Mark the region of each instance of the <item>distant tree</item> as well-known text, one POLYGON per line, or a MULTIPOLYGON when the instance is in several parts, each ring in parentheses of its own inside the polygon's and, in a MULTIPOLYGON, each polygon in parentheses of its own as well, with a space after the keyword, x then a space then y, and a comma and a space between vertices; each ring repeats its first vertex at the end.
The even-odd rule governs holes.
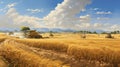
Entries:
POLYGON ((86 31, 87 34, 89 31, 86 31))
POLYGON ((111 34, 114 34, 114 32, 111 32, 111 34))
POLYGON ((90 32, 89 30, 89 34, 92 34, 91 30, 90 32))
POLYGON ((50 31, 50 35, 49 36, 53 37, 54 36, 52 31, 50 31))
POLYGON ((117 34, 117 31, 114 31, 114 34, 117 34))
POLYGON ((107 32, 103 32, 100 34, 107 34, 107 32))
POLYGON ((78 31, 78 33, 82 34, 84 32, 82 31, 78 31))
POLYGON ((93 34, 97 34, 96 30, 95 32, 94 30, 93 34))
POLYGON ((116 31, 118 35, 120 32, 120 31, 116 31))
POLYGON ((120 31, 112 31, 111 34, 119 34, 120 32, 120 31))
POLYGON ((13 35, 14 33, 13 32, 9 32, 9 35, 13 35))
POLYGON ((31 29, 28 27, 23 26, 22 28, 21 26, 21 31, 27 31, 31 29))
POLYGON ((25 26, 23 26, 22 28, 21 26, 21 31, 24 32, 24 36, 28 35, 27 34, 27 31, 31 29, 30 28, 25 26))
POLYGON ((87 31, 82 31, 81 30, 82 34, 87 34, 87 31))

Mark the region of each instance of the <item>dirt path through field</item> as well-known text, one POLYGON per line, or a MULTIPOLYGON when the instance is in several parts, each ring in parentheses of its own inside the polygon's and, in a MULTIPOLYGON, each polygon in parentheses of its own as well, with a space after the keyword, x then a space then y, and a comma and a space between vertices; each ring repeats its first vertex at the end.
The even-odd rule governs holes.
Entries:
MULTIPOLYGON (((8 62, 7 64, 5 60, 0 54, 0 67, 8 67, 8 62)), ((0 48, 1 50, 1 45, 3 42, 1 40, 0 44, 0 48)))
POLYGON ((0 67, 8 67, 8 65, 4 59, 4 58, 0 56, 0 67))
MULTIPOLYGON (((26 51, 27 52, 32 52, 37 55, 43 58, 46 58, 55 61, 53 60, 58 60, 62 62, 62 67, 104 67, 102 64, 96 61, 82 60, 82 59, 78 61, 79 60, 74 59, 74 57, 73 56, 69 56, 67 53, 63 52, 59 52, 51 50, 47 50, 42 48, 31 47, 26 44, 16 42, 15 40, 7 39, 2 43, 4 46, 4 42, 5 44, 9 44, 12 45, 16 47, 17 48, 15 49, 20 48, 26 51)), ((1 64, 0 65, 6 65, 2 60, 0 60, 1 64)), ((0 66, 1 67, 3 66, 0 66)))
POLYGON ((4 43, 6 43, 7 45, 7 43, 20 48, 26 50, 24 51, 33 52, 41 57, 50 59, 54 61, 54 60, 58 60, 62 62, 63 62, 63 66, 66 65, 67 65, 71 67, 80 67, 80 63, 73 58, 75 57, 70 56, 63 52, 58 52, 50 50, 46 50, 41 48, 30 47, 21 43, 17 43, 16 41, 7 39, 7 40, 4 41, 4 43))

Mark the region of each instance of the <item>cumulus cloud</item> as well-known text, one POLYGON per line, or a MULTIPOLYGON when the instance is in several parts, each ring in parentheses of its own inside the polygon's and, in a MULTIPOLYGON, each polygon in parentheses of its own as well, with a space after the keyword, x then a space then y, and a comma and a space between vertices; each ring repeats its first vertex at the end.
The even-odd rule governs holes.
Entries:
POLYGON ((119 30, 120 30, 120 25, 115 24, 110 27, 112 31, 119 30))
POLYGON ((12 7, 16 6, 17 3, 12 3, 7 5, 8 8, 12 8, 12 7))
POLYGON ((97 20, 109 20, 111 18, 103 17, 97 17, 97 20))
POLYGON ((25 15, 21 15, 17 12, 15 8, 9 8, 6 14, 6 16, 12 20, 13 21, 13 25, 16 25, 20 27, 21 26, 28 26, 37 28, 40 27, 40 23, 41 19, 37 17, 33 17, 25 15))
POLYGON ((89 10, 93 10, 96 11, 101 9, 99 8, 92 8, 89 10))
POLYGON ((92 29, 95 30, 104 30, 105 31, 109 29, 111 25, 107 23, 102 24, 104 23, 95 23, 92 25, 92 29))
MULTIPOLYGON (((0 23, 0 27, 8 27, 6 28, 11 27, 16 28, 16 27, 18 28, 22 26, 27 26, 35 28, 45 27, 50 28, 56 27, 59 28, 69 28, 79 30, 87 29, 88 30, 98 30, 96 29, 103 30, 120 30, 120 25, 112 24, 106 23, 108 22, 103 23, 102 21, 110 20, 110 18, 103 17, 99 17, 96 19, 97 18, 93 19, 98 21, 96 23, 94 22, 91 23, 91 19, 92 19, 91 15, 87 14, 82 16, 78 16, 76 15, 83 11, 86 11, 85 6, 89 4, 90 4, 90 0, 65 0, 60 4, 58 4, 56 8, 49 13, 46 17, 42 18, 34 17, 35 16, 22 15, 18 12, 17 11, 14 7, 16 4, 17 3, 8 4, 5 8, 1 9, 0 8, 0 12, 6 10, 8 11, 6 11, 4 16, 0 16, 0 22, 3 22, 1 23, 0 23)), ((35 13, 41 12, 44 10, 40 9, 27 9, 28 12, 35 13)), ((108 11, 109 12, 100 11, 102 12, 98 11, 100 12, 96 12, 96 14, 112 14, 112 12, 108 11)), ((95 8, 92 10, 96 10, 95 11, 99 10, 99 8, 95 8)), ((115 20, 114 22, 116 22, 115 20)))
POLYGON ((98 14, 112 14, 112 12, 110 11, 106 12, 102 11, 101 12, 99 11, 95 13, 98 14))
POLYGON ((43 9, 27 9, 28 12, 33 13, 38 13, 43 12, 43 9))
POLYGON ((91 19, 90 15, 86 15, 84 16, 80 16, 80 21, 85 23, 89 23, 91 20, 91 19))
POLYGON ((95 22, 97 23, 86 23, 76 24, 76 28, 77 27, 81 28, 78 30, 98 30, 109 31, 113 31, 120 30, 120 25, 116 24, 105 23, 99 22, 95 22))
POLYGON ((1 8, 0 11, 0 12, 5 13, 7 11, 6 6, 5 8, 1 8))
POLYGON ((15 25, 14 25, 11 19, 9 19, 5 14, 4 16, 0 16, 0 27, 3 28, 7 27, 12 28, 17 26, 15 25))
MULTIPOLYGON (((4 22, 2 23, 0 23, 0 27, 13 28, 18 28, 22 26, 27 26, 35 28, 45 27, 44 26, 43 22, 42 24, 42 19, 37 17, 25 15, 22 15, 18 12, 17 11, 14 7, 15 7, 17 3, 13 3, 6 5, 4 8, 0 9, 0 12, 4 12, 6 14, 2 16, 0 16, 0 22, 4 22)), ((38 10, 33 10, 36 11, 40 11, 38 10)))
POLYGON ((107 23, 93 23, 95 24, 91 25, 91 29, 94 30, 98 30, 109 31, 113 31, 120 30, 120 25, 107 23))
POLYGON ((89 23, 81 23, 79 24, 75 24, 76 27, 74 28, 77 30, 90 30, 91 28, 91 24, 89 23))
POLYGON ((87 9, 82 9, 82 12, 85 12, 86 10, 87 9))
POLYGON ((101 27, 104 26, 100 23, 94 23, 93 27, 94 25, 95 28, 98 27, 96 28, 101 27))
MULTIPOLYGON (((44 19, 47 26, 52 27, 60 27, 65 28, 63 27, 68 28, 75 28, 76 24, 79 24, 84 23, 85 20, 85 24, 87 19, 82 20, 84 19, 81 20, 82 17, 78 17, 75 16, 80 13, 80 12, 84 10, 82 9, 85 9, 85 6, 91 3, 90 0, 65 0, 60 4, 58 4, 56 8, 54 9, 56 10, 53 10, 48 14, 49 15, 43 18, 44 19)), ((85 17, 83 17, 83 18, 87 18, 85 17)))

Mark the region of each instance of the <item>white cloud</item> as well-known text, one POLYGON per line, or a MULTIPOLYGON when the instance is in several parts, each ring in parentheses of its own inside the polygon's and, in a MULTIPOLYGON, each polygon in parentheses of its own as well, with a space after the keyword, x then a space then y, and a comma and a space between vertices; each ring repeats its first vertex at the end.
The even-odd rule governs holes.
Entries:
POLYGON ((104 31, 108 30, 111 25, 107 23, 102 24, 104 23, 95 23, 92 25, 92 29, 95 30, 104 30, 104 31))
POLYGON ((98 30, 109 31, 113 31, 120 30, 120 25, 115 24, 105 23, 95 22, 97 23, 86 23, 76 24, 76 28, 77 27, 81 28, 78 30, 98 30))
POLYGON ((76 30, 83 30, 83 29, 87 30, 91 28, 91 24, 89 23, 80 23, 82 24, 77 24, 75 25, 76 27, 75 26, 76 30))
POLYGON ((6 27, 13 28, 14 27, 15 29, 16 25, 14 25, 11 19, 9 19, 6 15, 4 16, 0 16, 0 28, 6 28, 4 27, 8 28, 6 27))
POLYGON ((91 29, 96 30, 111 31, 113 31, 120 30, 120 25, 107 23, 94 23, 92 27, 91 25, 91 29))
POLYGON ((106 12, 102 11, 101 12, 99 11, 95 13, 98 14, 112 14, 112 12, 110 11, 106 12))
POLYGON ((113 31, 118 30, 120 31, 120 25, 115 24, 111 26, 111 30, 113 31))
POLYGON ((12 23, 11 24, 10 22, 11 26, 16 26, 14 27, 18 26, 17 27, 25 26, 29 26, 35 28, 39 28, 40 27, 40 23, 41 19, 37 17, 33 17, 25 15, 21 15, 17 12, 15 8, 9 8, 6 14, 6 15, 10 20, 11 18, 12 23))
POLYGON ((94 23, 94 25, 93 25, 95 28, 104 26, 100 23, 94 23))
POLYGON ((43 12, 43 9, 27 9, 28 12, 35 13, 43 12))
POLYGON ((91 19, 90 15, 86 15, 84 16, 80 16, 80 21, 84 23, 88 23, 92 20, 91 19))
MULTIPOLYGON (((2 23, 0 23, 0 27, 4 27, 9 28, 11 27, 16 28, 17 27, 18 28, 22 26, 29 26, 34 28, 38 28, 46 26, 41 22, 43 22, 41 18, 35 17, 34 16, 22 15, 18 12, 17 13, 16 9, 13 7, 16 6, 17 3, 12 3, 7 5, 6 6, 6 7, 2 9, 0 9, 0 11, 3 11, 1 12, 5 11, 5 15, 4 16, 0 16, 0 22, 4 22, 2 23)), ((36 10, 34 11, 38 11, 40 10, 36 10)))
POLYGON ((48 15, 49 16, 44 17, 45 22, 47 26, 51 27, 55 27, 70 28, 75 28, 77 23, 78 24, 85 23, 80 21, 81 19, 82 18, 76 17, 76 14, 78 14, 82 11, 83 11, 84 8, 85 10, 85 6, 91 3, 90 0, 65 0, 60 4, 58 4, 56 8, 54 9, 56 10, 52 10, 48 15))
POLYGON ((93 10, 96 11, 101 9, 99 8, 92 8, 89 10, 93 10))
POLYGON ((85 12, 86 10, 87 9, 82 9, 82 12, 85 12))
POLYGON ((5 13, 7 11, 6 6, 5 8, 1 8, 0 11, 1 12, 5 13))
POLYGON ((12 3, 7 5, 8 8, 12 8, 12 7, 16 6, 17 3, 12 3))
MULTIPOLYGON (((92 18, 91 17, 89 14, 83 16, 77 17, 76 15, 80 13, 82 11, 86 11, 85 6, 88 4, 90 4, 90 0, 65 0, 60 4, 58 4, 56 8, 49 13, 48 16, 44 17, 45 18, 40 18, 26 15, 22 15, 18 12, 16 10, 14 7, 16 4, 17 3, 8 4, 6 8, 2 9, 0 9, 0 11, 9 10, 7 11, 6 11, 6 15, 4 16, 0 16, 0 22, 3 22, 1 23, 0 23, 0 27, 8 27, 6 28, 12 27, 16 28, 16 27, 18 28, 22 26, 29 26, 34 28, 47 27, 49 28, 50 27, 68 28, 80 30, 80 29, 97 30, 97 29, 104 30, 120 30, 120 25, 112 24, 108 24, 107 22, 103 23, 103 21, 101 24, 100 21, 109 20, 110 20, 110 18, 102 17, 98 17, 97 19, 95 18, 96 21, 100 23, 91 23, 90 23, 92 18)), ((41 12, 44 10, 40 9, 28 9, 26 10, 32 13, 36 13, 41 12)), ((113 13, 109 11, 107 12, 101 11, 103 12, 98 12, 95 14, 111 14, 113 13)), ((95 8, 92 10, 99 10, 99 8, 95 8)), ((116 22, 115 20, 114 22, 116 22)))
POLYGON ((111 18, 103 17, 97 17, 98 22, 100 20, 109 20, 111 18))

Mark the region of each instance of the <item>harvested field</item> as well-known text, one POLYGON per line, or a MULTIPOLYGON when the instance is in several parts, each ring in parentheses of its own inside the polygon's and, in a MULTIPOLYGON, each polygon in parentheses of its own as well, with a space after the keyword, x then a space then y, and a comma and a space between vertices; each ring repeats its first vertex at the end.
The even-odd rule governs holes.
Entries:
POLYGON ((77 35, 72 34, 66 35, 61 34, 61 36, 58 36, 56 33, 55 37, 54 37, 47 39, 25 39, 11 38, 6 36, 5 38, 0 38, 0 44, 1 42, 0 49, 0 56, 5 60, 0 60, 0 62, 3 64, 0 64, 1 66, 2 67, 2 65, 13 67, 120 67, 120 47, 119 43, 120 43, 119 35, 113 35, 117 38, 113 39, 108 39, 101 37, 97 36, 96 34, 92 35, 88 34, 88 36, 86 36, 90 38, 83 39, 79 37, 81 36, 78 37, 78 33, 77 35), (74 38, 72 38, 68 36, 72 36, 74 38), (67 36, 69 37, 66 37, 67 36))

